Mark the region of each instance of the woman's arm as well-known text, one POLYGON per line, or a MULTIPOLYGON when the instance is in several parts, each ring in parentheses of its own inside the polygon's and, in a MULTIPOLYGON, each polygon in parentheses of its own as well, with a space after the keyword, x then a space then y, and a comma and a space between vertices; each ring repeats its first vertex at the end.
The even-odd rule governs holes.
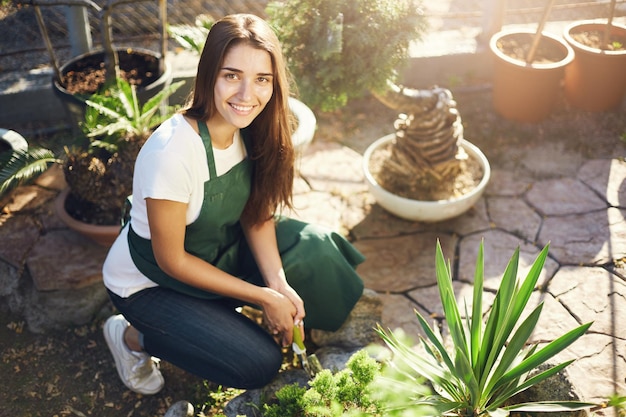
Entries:
POLYGON ((225 272, 197 257, 192 255, 185 251, 184 246, 187 204, 168 200, 150 199, 146 200, 147 211, 153 249, 157 263, 164 272, 180 281, 201 289, 244 301, 261 307, 266 315, 271 319, 268 324, 271 330, 277 330, 284 335, 286 321, 290 323, 289 332, 293 330, 293 316, 297 313, 292 301, 284 294, 272 287, 261 287, 249 283, 225 272))
POLYGON ((276 235, 276 226, 274 220, 270 219, 261 224, 244 227, 244 231, 247 241, 266 284, 270 288, 274 289, 288 298, 296 309, 290 321, 280 325, 281 332, 290 345, 293 331, 293 325, 302 323, 305 316, 304 302, 296 292, 287 282, 281 259, 279 254, 276 235))

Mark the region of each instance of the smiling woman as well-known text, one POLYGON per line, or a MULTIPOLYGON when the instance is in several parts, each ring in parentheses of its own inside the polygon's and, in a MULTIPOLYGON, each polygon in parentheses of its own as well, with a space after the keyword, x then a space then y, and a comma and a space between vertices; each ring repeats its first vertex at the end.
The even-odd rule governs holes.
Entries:
POLYGON ((142 394, 153 394, 163 389, 164 379, 152 360, 153 355, 215 383, 238 388, 261 388, 275 376, 283 363, 281 347, 291 345, 294 328, 304 336, 304 326, 332 331, 339 328, 361 296, 364 284, 354 270, 365 258, 345 238, 337 233, 278 215, 283 208, 291 208, 296 153, 292 139, 288 76, 278 39, 267 23, 253 14, 230 15, 215 23, 208 34, 200 59, 191 102, 178 114, 163 122, 142 147, 135 164, 131 218, 111 248, 103 269, 104 281, 114 305, 122 314, 108 318, 103 330, 121 379, 127 387, 142 394), (245 304, 261 308, 263 319, 262 326, 236 311, 245 304))

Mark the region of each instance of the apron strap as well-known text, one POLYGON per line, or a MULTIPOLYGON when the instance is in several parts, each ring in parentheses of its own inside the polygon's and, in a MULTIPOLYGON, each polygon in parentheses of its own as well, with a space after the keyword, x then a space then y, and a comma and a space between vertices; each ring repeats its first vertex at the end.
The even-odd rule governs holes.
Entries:
POLYGON ((207 126, 204 121, 198 121, 199 132, 205 146, 207 157, 207 161, 209 169, 210 179, 216 178, 217 176, 214 159, 214 155, 211 140, 209 131, 207 126))

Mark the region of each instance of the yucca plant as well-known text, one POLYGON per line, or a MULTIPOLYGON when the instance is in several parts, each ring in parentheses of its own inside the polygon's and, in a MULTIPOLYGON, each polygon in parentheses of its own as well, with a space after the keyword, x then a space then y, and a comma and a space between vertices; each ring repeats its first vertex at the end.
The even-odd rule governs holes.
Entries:
MULTIPOLYGON (((380 325, 377 330, 384 341, 396 356, 401 358, 406 367, 401 370, 405 374, 426 379, 432 386, 434 394, 424 396, 416 392, 408 401, 414 405, 431 405, 443 415, 474 416, 484 415, 505 416, 514 411, 569 411, 592 407, 596 404, 574 401, 537 402, 511 405, 506 403, 510 398, 557 373, 570 364, 571 360, 552 366, 543 371, 531 372, 541 365, 548 365, 547 361, 569 346, 586 332, 591 323, 581 325, 542 347, 528 342, 538 322, 543 304, 539 304, 525 319, 521 319, 530 297, 539 277, 548 253, 549 244, 545 246, 536 259, 525 279, 518 283, 519 246, 515 251, 506 268, 490 312, 483 323, 482 304, 484 264, 483 245, 481 241, 475 269, 472 312, 470 316, 465 306, 465 318, 461 313, 454 294, 450 271, 450 263, 446 264, 439 241, 436 244, 436 275, 446 323, 449 332, 451 348, 447 348, 443 338, 437 327, 431 327, 423 316, 416 311, 417 317, 426 337, 421 339, 425 354, 420 354, 391 331, 385 331, 380 325)), ((403 384, 411 392, 411 384, 403 384)))

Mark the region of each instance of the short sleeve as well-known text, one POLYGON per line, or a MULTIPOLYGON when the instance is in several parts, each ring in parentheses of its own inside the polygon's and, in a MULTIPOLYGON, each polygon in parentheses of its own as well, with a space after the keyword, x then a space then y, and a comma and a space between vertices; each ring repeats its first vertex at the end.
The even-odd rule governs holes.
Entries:
POLYGON ((143 198, 163 199, 181 202, 185 203, 189 203, 195 182, 194 174, 191 169, 191 161, 186 161, 182 155, 164 150, 157 150, 147 152, 142 155, 135 168, 136 172, 135 174, 139 180, 137 183, 141 188, 140 190, 133 190, 143 198))

